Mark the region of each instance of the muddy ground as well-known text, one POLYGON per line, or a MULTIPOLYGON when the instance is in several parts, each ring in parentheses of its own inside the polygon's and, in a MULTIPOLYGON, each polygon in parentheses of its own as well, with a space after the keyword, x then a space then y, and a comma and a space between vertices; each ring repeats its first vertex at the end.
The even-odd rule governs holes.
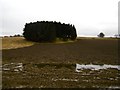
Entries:
POLYGON ((69 43, 35 43, 34 45, 26 47, 9 49, 3 49, 2 52, 2 63, 3 67, 2 72, 2 82, 3 88, 101 88, 120 87, 119 81, 120 77, 120 71, 116 69, 111 69, 94 71, 90 70, 82 70, 79 73, 75 71, 76 63, 83 64, 91 64, 89 63, 100 65, 107 64, 116 65, 120 64, 118 54, 118 40, 114 39, 77 39, 77 41, 69 43))

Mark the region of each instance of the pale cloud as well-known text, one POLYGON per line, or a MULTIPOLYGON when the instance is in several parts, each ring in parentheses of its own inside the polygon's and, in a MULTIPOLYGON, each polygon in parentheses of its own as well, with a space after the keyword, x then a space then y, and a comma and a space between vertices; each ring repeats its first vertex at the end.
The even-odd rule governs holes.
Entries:
POLYGON ((43 21, 41 20, 50 21, 57 21, 74 24, 76 27, 77 31, 79 35, 96 35, 101 31, 105 32, 108 35, 112 35, 117 33, 118 31, 118 1, 120 0, 1 0, 0 5, 2 7, 1 9, 2 15, 0 15, 0 17, 2 20, 2 26, 3 32, 7 32, 22 33, 25 23, 27 23, 35 21, 43 21))

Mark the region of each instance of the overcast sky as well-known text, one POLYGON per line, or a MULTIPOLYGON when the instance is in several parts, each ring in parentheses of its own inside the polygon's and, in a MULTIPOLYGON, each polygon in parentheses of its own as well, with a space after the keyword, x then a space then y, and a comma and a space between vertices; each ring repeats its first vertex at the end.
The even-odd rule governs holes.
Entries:
POLYGON ((0 35, 7 35, 22 34, 25 23, 40 21, 44 21, 42 20, 49 21, 56 21, 58 22, 74 24, 76 28, 78 36, 84 36, 82 35, 89 36, 95 36, 102 32, 107 36, 113 36, 113 35, 118 33, 118 3, 120 0, 0 0, 0 31, 3 33, 0 33, 0 35))

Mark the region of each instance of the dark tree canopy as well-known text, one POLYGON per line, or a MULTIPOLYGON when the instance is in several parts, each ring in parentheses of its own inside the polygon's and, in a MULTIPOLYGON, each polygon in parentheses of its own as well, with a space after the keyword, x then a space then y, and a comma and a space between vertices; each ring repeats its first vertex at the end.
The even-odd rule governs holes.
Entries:
POLYGON ((101 32, 98 36, 98 37, 102 37, 102 39, 105 35, 105 34, 101 32))
POLYGON ((23 31, 23 36, 28 40, 38 42, 47 41, 49 42, 57 40, 55 39, 58 38, 62 40, 66 40, 65 41, 69 39, 71 40, 75 40, 77 36, 75 27, 74 25, 66 24, 65 23, 61 24, 60 22, 46 21, 39 21, 31 23, 26 23, 24 30, 23 29, 24 33, 23 31))

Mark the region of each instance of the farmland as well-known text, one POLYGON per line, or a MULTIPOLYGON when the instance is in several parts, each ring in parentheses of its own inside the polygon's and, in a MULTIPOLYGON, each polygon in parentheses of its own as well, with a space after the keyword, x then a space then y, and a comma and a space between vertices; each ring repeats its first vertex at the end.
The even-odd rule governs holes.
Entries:
POLYGON ((10 37, 6 38, 3 38, 2 41, 2 86, 4 88, 105 88, 116 87, 120 87, 119 83, 120 75, 120 70, 110 68, 108 69, 98 70, 84 69, 79 72, 75 72, 76 64, 76 63, 81 64, 89 64, 102 65, 106 64, 115 65, 120 65, 120 62, 118 62, 119 57, 118 56, 118 41, 117 39, 113 39, 107 38, 108 39, 90 38, 78 38, 77 40, 73 42, 69 42, 53 43, 36 43, 28 41, 27 41, 22 37, 10 37))

